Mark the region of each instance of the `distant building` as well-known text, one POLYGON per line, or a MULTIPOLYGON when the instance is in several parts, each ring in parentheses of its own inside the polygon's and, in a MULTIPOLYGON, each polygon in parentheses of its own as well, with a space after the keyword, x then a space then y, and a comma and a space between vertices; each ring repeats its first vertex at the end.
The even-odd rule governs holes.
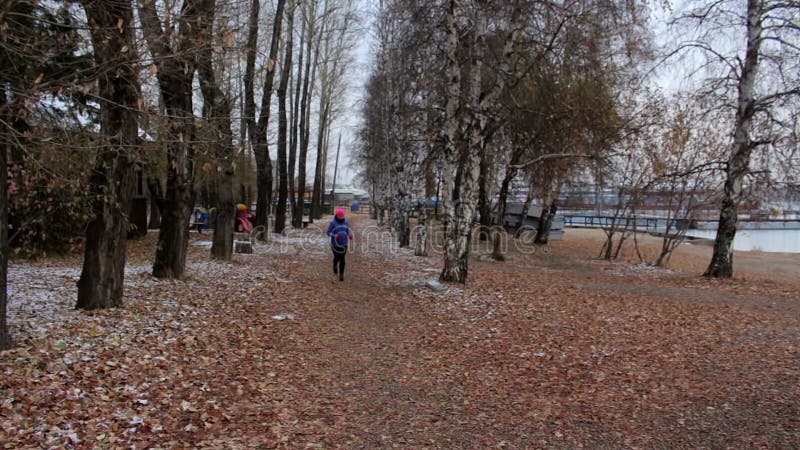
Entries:
POLYGON ((325 190, 324 201, 326 203, 341 204, 351 204, 355 202, 362 203, 369 203, 370 197, 368 192, 360 189, 352 188, 336 188, 331 196, 331 190, 325 190))

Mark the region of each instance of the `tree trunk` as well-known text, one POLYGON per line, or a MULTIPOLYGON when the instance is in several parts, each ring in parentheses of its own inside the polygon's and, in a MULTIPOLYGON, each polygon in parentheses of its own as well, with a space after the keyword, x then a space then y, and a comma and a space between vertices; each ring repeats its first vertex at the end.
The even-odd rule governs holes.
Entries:
POLYGON ((440 276, 441 281, 465 283, 467 278, 470 246, 472 234, 472 224, 475 217, 477 202, 475 197, 478 189, 479 155, 475 152, 467 152, 463 159, 460 176, 457 176, 456 187, 453 198, 452 217, 446 235, 444 267, 440 276))
POLYGON ((761 41, 763 5, 761 0, 747 0, 747 49, 738 88, 738 98, 733 141, 727 167, 718 228, 711 261, 704 275, 709 277, 730 278, 733 274, 733 245, 738 219, 738 206, 742 197, 744 179, 749 169, 750 156, 753 144, 750 138, 750 131, 755 110, 754 88, 757 74, 761 41))
POLYGON ((211 250, 212 259, 231 261, 233 249, 233 232, 235 216, 235 207, 233 199, 234 158, 235 154, 232 140, 231 121, 231 108, 230 101, 217 82, 212 61, 213 21, 215 10, 215 0, 202 0, 198 7, 209 20, 201 22, 201 39, 206 43, 198 55, 197 65, 203 99, 203 114, 214 135, 215 157, 217 165, 213 176, 216 186, 214 198, 217 214, 211 250))
MULTIPOLYGON (((452 222, 446 230, 447 239, 445 243, 444 267, 440 279, 444 281, 464 283, 467 279, 471 233, 477 205, 476 199, 479 189, 480 163, 481 156, 486 150, 490 137, 488 109, 493 107, 505 89, 505 74, 510 73, 510 60, 513 54, 516 28, 505 39, 502 58, 497 77, 487 91, 483 90, 483 71, 485 50, 488 46, 487 41, 489 12, 486 5, 478 4, 473 11, 476 16, 471 32, 470 65, 466 72, 468 77, 468 89, 467 96, 470 108, 465 120, 468 126, 459 128, 469 130, 469 136, 464 136, 457 140, 461 151, 455 153, 458 157, 458 167, 453 194, 453 205, 449 208, 453 215, 452 222)), ((458 37, 451 34, 458 32, 455 22, 455 2, 451 0, 448 16, 448 36, 447 41, 448 67, 447 71, 448 75, 459 69, 455 49, 450 47, 458 42, 458 37)), ((449 77, 447 90, 448 102, 446 109, 446 125, 450 118, 450 95, 456 90, 451 85, 459 78, 449 77)), ((448 130, 448 143, 452 139, 448 130)))
POLYGON ((104 139, 98 150, 88 189, 93 199, 93 216, 87 228, 82 272, 78 284, 77 308, 94 309, 122 306, 122 301, 128 225, 127 215, 134 188, 134 165, 131 153, 137 143, 139 90, 138 78, 134 63, 137 59, 134 49, 133 17, 131 2, 85 1, 84 7, 89 23, 94 24, 91 30, 95 61, 97 67, 107 67, 115 69, 102 72, 98 82, 101 111, 100 121, 104 139))
MULTIPOLYGON (((261 0, 252 0, 248 25, 248 35, 245 50, 245 73, 243 79, 243 87, 244 91, 243 104, 243 121, 247 138, 250 144, 254 146, 257 123, 256 118, 255 93, 254 94, 255 78, 255 71, 256 55, 258 43, 259 24, 260 6, 261 0)), ((280 3, 277 7, 281 8, 280 3)))
POLYGON ((4 117, 3 123, 0 127, 0 170, 0 351, 11 348, 13 344, 9 331, 7 321, 7 274, 9 250, 8 239, 8 191, 7 178, 8 174, 7 166, 8 137, 5 124, 12 122, 8 118, 9 114, 5 108, 7 103, 5 82, 0 87, 0 117, 4 117))
POLYGON ((518 171, 515 167, 519 162, 524 152, 524 148, 520 146, 514 148, 511 158, 501 185, 498 197, 497 216, 497 222, 494 227, 493 246, 493 250, 492 255, 494 259, 498 260, 503 258, 502 243, 502 239, 505 234, 505 219, 507 208, 507 200, 511 182, 516 176, 518 171))
POLYGON ((140 17, 148 45, 156 61, 158 83, 169 120, 167 150, 167 186, 162 211, 162 218, 152 275, 158 278, 181 278, 184 272, 188 240, 188 222, 194 206, 194 116, 192 102, 192 87, 195 69, 196 48, 203 43, 198 37, 199 23, 208 19, 197 14, 197 0, 184 0, 179 21, 179 35, 176 41, 177 49, 170 48, 171 41, 161 28, 161 21, 152 2, 140 3, 140 17))
POLYGON ((481 153, 480 159, 479 180, 478 210, 479 216, 480 230, 479 237, 482 241, 487 240, 490 233, 491 221, 491 210, 490 187, 489 188, 490 176, 489 153, 485 147, 481 153))
POLYGON ((284 51, 285 53, 278 90, 279 121, 278 126, 278 156, 279 188, 278 202, 276 208, 274 228, 274 233, 282 233, 286 225, 287 202, 289 182, 289 175, 287 165, 287 110, 286 106, 287 94, 286 96, 292 65, 294 17, 295 12, 293 7, 288 16, 286 45, 284 51))
POLYGON ((317 149, 312 200, 311 220, 317 219, 321 218, 321 202, 323 191, 322 184, 322 171, 323 163, 325 138, 328 127, 328 110, 331 105, 323 88, 320 103, 321 110, 318 128, 317 149))
POLYGON ((493 239, 493 250, 492 255, 494 259, 500 259, 503 257, 502 242, 503 236, 506 234, 505 229, 505 219, 507 208, 507 199, 509 187, 511 179, 515 176, 516 170, 509 168, 503 181, 499 192, 497 212, 497 222, 493 228, 494 232, 493 239))
POLYGON ((523 204, 522 209, 518 218, 519 226, 520 227, 524 226, 533 199, 534 181, 530 179, 528 185, 528 190, 525 201, 523 204))
POLYGON ((148 229, 153 230, 160 228, 161 218, 161 214, 160 214, 163 197, 160 180, 154 177, 147 177, 147 185, 150 196, 150 214, 148 226, 148 229))
POLYGON ((534 244, 548 244, 550 231, 552 226, 552 224, 557 212, 557 204, 555 199, 551 199, 547 204, 543 205, 537 228, 537 233, 534 240, 534 244))
POLYGON ((458 262, 458 250, 454 248, 453 236, 451 232, 454 215, 454 200, 452 196, 454 192, 454 184, 452 175, 459 149, 459 111, 461 92, 461 68, 459 60, 459 50, 461 46, 459 39, 459 32, 456 20, 457 0, 450 0, 448 4, 447 19, 447 29, 445 46, 446 56, 446 97, 444 131, 446 138, 443 158, 443 180, 442 184, 443 224, 445 237, 444 248, 445 253, 444 258, 445 266, 440 276, 441 281, 457 280, 459 273, 457 266, 458 262))
POLYGON ((277 5, 271 40, 269 56, 263 91, 259 121, 256 127, 254 151, 257 167, 257 183, 256 226, 268 226, 268 218, 271 210, 272 200, 272 188, 273 182, 272 175, 273 169, 267 145, 267 135, 271 106, 271 101, 274 82, 275 67, 278 56, 278 45, 282 31, 283 16, 285 5, 285 0, 279 0, 277 5))
POLYGON ((416 240, 415 253, 416 256, 427 256, 428 245, 427 232, 427 213, 424 208, 420 210, 419 215, 416 240))
MULTIPOLYGON (((302 229, 303 223, 305 200, 306 168, 310 134, 310 103, 314 85, 319 49, 317 45, 312 62, 312 53, 315 44, 314 40, 316 19, 316 11, 310 8, 310 17, 306 17, 307 24, 306 60, 305 75, 303 81, 300 110, 300 124, 299 128, 300 134, 298 158, 297 199, 292 217, 293 227, 302 229)), ((312 2, 312 8, 316 8, 316 2, 312 2)))
MULTIPOLYGON (((297 151, 300 132, 299 128, 300 104, 303 77, 305 37, 306 33, 304 20, 301 27, 297 69, 294 97, 291 109, 291 118, 289 143, 288 160, 289 206, 292 215, 295 213, 297 200, 296 196, 295 173, 297 162, 297 151)), ((294 223, 294 219, 292 216, 292 223, 294 223)))

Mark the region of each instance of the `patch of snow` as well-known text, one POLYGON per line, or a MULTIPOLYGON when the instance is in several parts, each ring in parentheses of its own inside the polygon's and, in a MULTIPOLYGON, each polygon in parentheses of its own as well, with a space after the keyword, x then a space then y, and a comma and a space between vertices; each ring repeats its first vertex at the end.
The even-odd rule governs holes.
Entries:
POLYGON ((295 315, 291 313, 283 313, 276 315, 272 316, 272 319, 280 321, 287 320, 293 320, 295 319, 295 315))

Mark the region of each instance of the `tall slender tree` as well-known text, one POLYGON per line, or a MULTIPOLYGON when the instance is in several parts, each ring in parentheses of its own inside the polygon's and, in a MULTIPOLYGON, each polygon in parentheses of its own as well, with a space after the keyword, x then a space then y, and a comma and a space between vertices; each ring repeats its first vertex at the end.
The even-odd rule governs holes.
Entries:
MULTIPOLYGON (((292 223, 295 228, 301 228, 303 223, 305 204, 305 194, 307 155, 309 146, 311 101, 314 87, 320 47, 317 37, 323 34, 326 21, 319 24, 317 8, 318 4, 316 0, 304 4, 303 13, 304 28, 306 32, 305 65, 299 115, 299 135, 297 188, 296 193, 297 198, 292 216, 292 223), (323 27, 322 31, 317 27, 323 27)), ((305 50, 300 48, 301 52, 305 50)))
POLYGON ((281 34, 285 4, 285 0, 279 0, 273 25, 272 39, 270 45, 270 50, 263 90, 259 120, 256 127, 254 147, 257 169, 257 188, 258 186, 256 213, 256 225, 268 226, 268 216, 271 210, 272 200, 272 187, 273 183, 272 174, 272 164, 267 145, 267 135, 272 99, 275 68, 277 63, 279 42, 281 34))
POLYGON ((284 51, 284 58, 278 90, 279 120, 278 127, 278 161, 279 191, 274 230, 277 234, 283 232, 285 228, 290 179, 287 161, 287 92, 292 66, 294 23, 296 6, 291 8, 287 21, 286 38, 286 45, 284 51))
MULTIPOLYGON (((711 3, 687 1, 672 24, 677 25, 682 37, 670 54, 683 54, 686 50, 694 53, 692 60, 703 64, 702 70, 693 70, 691 75, 702 74, 704 83, 698 90, 704 98, 716 100, 713 109, 731 111, 731 137, 724 176, 725 181, 721 198, 719 220, 712 258, 705 273, 709 277, 730 278, 733 274, 733 243, 738 222, 739 207, 745 198, 754 154, 775 153, 777 163, 781 157, 775 150, 781 140, 789 142, 788 136, 793 132, 790 118, 800 93, 800 71, 797 63, 800 59, 800 49, 796 43, 800 32, 797 23, 800 6, 797 1, 767 0, 748 0, 744 2, 722 0, 711 3)), ((766 173, 776 172, 777 164, 766 169, 766 173)))

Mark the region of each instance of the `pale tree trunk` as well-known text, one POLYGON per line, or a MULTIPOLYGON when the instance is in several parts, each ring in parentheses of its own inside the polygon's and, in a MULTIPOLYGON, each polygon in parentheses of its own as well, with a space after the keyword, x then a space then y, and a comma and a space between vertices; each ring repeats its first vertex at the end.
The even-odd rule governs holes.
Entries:
POLYGON ((445 44, 446 60, 446 93, 445 120, 443 130, 445 134, 445 151, 443 157, 443 180, 442 185, 443 223, 445 236, 444 249, 445 253, 444 258, 445 266, 439 278, 444 281, 455 280, 458 273, 455 267, 458 260, 457 250, 451 234, 452 223, 455 213, 455 209, 452 198, 454 186, 453 172, 459 149, 458 139, 460 134, 459 113, 461 90, 461 70, 458 53, 461 46, 455 17, 457 4, 456 0, 448 1, 446 40, 445 44))
POLYGON ((427 256, 428 248, 427 223, 427 214, 426 209, 422 208, 419 213, 419 217, 418 222, 416 239, 415 254, 417 256, 427 256))
POLYGON ((13 344, 9 331, 7 321, 7 275, 9 250, 8 239, 8 193, 7 178, 8 174, 7 165, 8 139, 5 124, 10 123, 6 108, 7 101, 5 83, 0 85, 0 115, 3 119, 3 125, 0 125, 0 130, 4 130, 0 134, 0 351, 11 348, 13 344))
POLYGON ((216 196, 217 219, 215 224, 211 252, 212 258, 227 261, 231 260, 233 248, 233 233, 235 214, 235 207, 233 197, 234 158, 235 154, 232 140, 231 121, 231 108, 230 101, 217 82, 212 61, 213 21, 215 10, 215 0, 203 0, 198 5, 198 11, 210 20, 201 22, 201 38, 205 43, 198 56, 197 64, 201 90, 204 99, 203 114, 213 133, 214 139, 216 165, 214 176, 216 183, 216 196))
POLYGON ((91 221, 87 227, 83 266, 78 285, 77 309, 94 309, 122 306, 122 301, 128 226, 127 214, 134 188, 134 167, 132 153, 137 142, 138 122, 139 84, 135 66, 137 59, 134 48, 133 16, 131 2, 87 1, 84 6, 88 21, 92 25, 91 34, 96 66, 108 69, 102 71, 98 83, 101 112, 100 119, 103 139, 98 150, 88 190, 93 200, 93 213, 91 221))
POLYGON ((279 116, 278 129, 278 161, 279 191, 275 214, 274 233, 282 233, 286 227, 287 198, 289 194, 290 177, 287 166, 287 110, 286 106, 287 92, 292 65, 295 7, 290 10, 287 20, 286 41, 284 52, 284 61, 281 72, 281 77, 277 93, 278 97, 279 116))
POLYGON ((492 107, 505 89, 505 74, 509 73, 509 61, 513 51, 514 32, 507 36, 504 43, 502 59, 496 80, 487 92, 482 90, 483 81, 484 51, 487 46, 488 25, 486 12, 481 4, 475 12, 476 17, 472 32, 471 67, 468 69, 469 85, 468 98, 472 108, 468 116, 470 132, 466 148, 459 151, 457 185, 454 189, 451 226, 446 232, 447 239, 445 243, 444 258, 444 267, 439 279, 443 281, 465 283, 467 278, 472 227, 477 205, 476 196, 479 189, 480 163, 481 154, 485 152, 489 133, 489 118, 486 110, 492 107))
POLYGON ((728 161, 718 228, 711 261, 704 275, 709 277, 730 278, 733 274, 733 245, 738 219, 738 208, 743 192, 743 181, 749 169, 750 156, 753 146, 750 136, 753 116, 755 112, 754 88, 757 74, 761 41, 763 5, 761 0, 747 0, 747 48, 741 75, 739 79, 737 109, 734 128, 734 139, 728 161))
POLYGON ((195 68, 195 53, 201 42, 197 35, 198 23, 208 19, 198 15, 196 10, 197 0, 184 0, 179 23, 179 33, 176 50, 170 47, 170 40, 163 30, 153 2, 142 2, 139 9, 144 33, 157 68, 157 78, 169 121, 167 149, 167 185, 162 211, 162 218, 152 275, 158 278, 181 278, 184 273, 189 234, 188 222, 194 205, 194 119, 192 103, 192 85, 195 68))

